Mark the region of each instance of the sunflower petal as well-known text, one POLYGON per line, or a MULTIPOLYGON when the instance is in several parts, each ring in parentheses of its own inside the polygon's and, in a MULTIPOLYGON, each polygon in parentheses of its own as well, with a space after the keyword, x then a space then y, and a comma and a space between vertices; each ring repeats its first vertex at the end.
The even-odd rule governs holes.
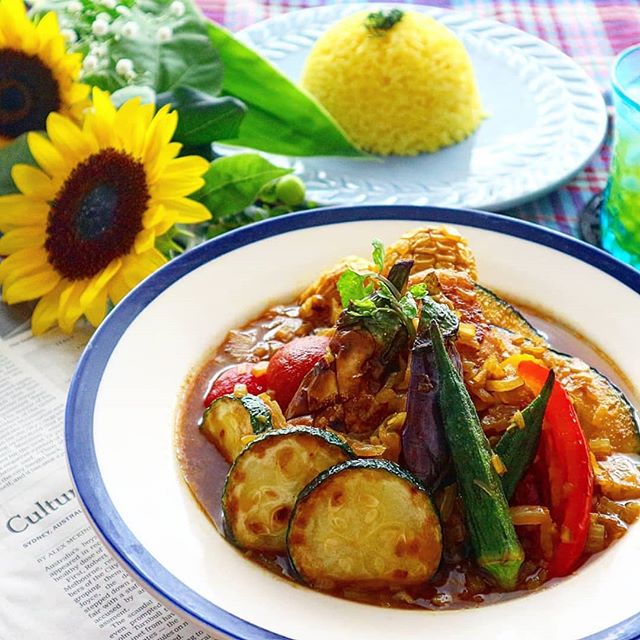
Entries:
POLYGON ((204 185, 204 180, 200 177, 185 175, 164 180, 164 179, 159 180, 151 189, 152 197, 159 199, 184 196, 190 195, 199 189, 204 185))
POLYGON ((143 229, 136 237, 134 247, 136 253, 139 254, 144 253, 154 247, 155 245, 156 234, 154 229, 143 229))
POLYGON ((49 206, 45 203, 35 201, 28 198, 21 194, 12 194, 10 195, 0 196, 0 231, 5 232, 16 227, 23 226, 40 225, 44 227, 46 223, 49 211, 49 206))
POLYGON ((199 156, 186 156, 173 159, 167 165, 162 174, 161 179, 166 179, 190 175, 196 177, 200 177, 210 168, 210 162, 199 156))
POLYGON ((102 90, 94 86, 92 93, 92 100, 96 115, 102 120, 104 121, 103 124, 111 125, 116 114, 116 110, 112 102, 108 92, 102 90))
POLYGON ((92 278, 81 295, 80 300, 81 307, 86 310, 102 292, 107 290, 109 282, 118 272, 123 264, 121 258, 116 258, 104 269, 97 275, 92 278))
POLYGON ((155 160, 146 159, 145 162, 148 183, 152 186, 158 181, 164 169, 170 161, 176 157, 182 148, 182 144, 175 142, 171 142, 163 148, 159 150, 158 154, 155 160))
POLYGON ((129 289, 133 288, 152 273, 165 263, 167 260, 162 254, 155 249, 151 250, 137 256, 129 256, 123 269, 123 276, 126 284, 129 289))
POLYGON ((134 158, 141 159, 143 155, 145 138, 146 132, 153 118, 154 105, 141 105, 139 97, 126 102, 117 112, 114 121, 114 128, 119 134, 122 144, 122 148, 126 149, 134 158))
POLYGON ((25 226, 9 231, 0 238, 0 255, 6 255, 14 253, 22 249, 32 247, 43 247, 46 238, 46 234, 44 228, 40 226, 25 226))
POLYGON ((64 40, 60 32, 57 16, 54 12, 49 12, 36 24, 36 31, 40 41, 40 51, 42 56, 55 63, 64 58, 65 52, 64 40))
POLYGON ((108 289, 104 288, 93 300, 90 305, 86 307, 85 314, 90 323, 96 328, 103 321, 107 311, 107 305, 108 297, 107 295, 108 289))
POLYGON ((41 170, 29 165, 23 164, 15 164, 11 171, 11 176, 18 189, 25 195, 40 200, 49 201, 54 198, 57 190, 56 186, 50 177, 41 170))
POLYGON ((113 302, 114 304, 118 304, 129 292, 132 289, 126 284, 122 269, 111 281, 108 288, 109 293, 109 297, 113 302))
POLYGON ((166 105, 158 111, 150 124, 145 136, 144 159, 146 165, 152 166, 158 158, 162 150, 166 148, 174 134, 177 124, 177 111, 169 112, 170 106, 166 105))
POLYGON ((32 331, 34 335, 40 335, 49 329, 56 323, 58 316, 58 309, 60 294, 68 283, 62 279, 55 288, 40 299, 33 312, 31 320, 32 331))
POLYGON ((69 169, 67 163, 59 152, 48 139, 37 133, 33 132, 28 134, 27 139, 30 151, 40 167, 51 177, 61 177, 67 174, 69 169))
POLYGON ((143 215, 143 226, 146 228, 155 226, 165 217, 166 213, 165 207, 161 204, 154 204, 147 209, 143 215))
POLYGON ((66 333, 71 333, 77 321, 81 316, 83 312, 80 302, 80 298, 86 284, 85 280, 69 283, 62 291, 59 299, 58 310, 58 323, 61 329, 66 333))
POLYGON ((10 275, 18 277, 39 269, 44 265, 48 263, 46 250, 41 247, 30 247, 18 251, 3 259, 0 263, 0 283, 4 283, 5 279, 10 275))
POLYGON ((93 136, 83 133, 79 127, 69 118, 62 116, 55 112, 51 112, 47 119, 47 133, 55 147, 68 159, 77 163, 98 150, 98 145, 93 136))
POLYGON ((159 222, 154 228, 155 235, 159 237, 166 233, 176 222, 175 216, 171 215, 167 215, 164 219, 159 222))
POLYGON ((176 222, 180 223, 191 224, 201 222, 211 218, 211 213, 203 204, 194 200, 187 198, 163 198, 162 203, 166 209, 174 214, 176 218, 176 222))
POLYGON ((61 280, 61 276, 47 265, 44 269, 17 279, 7 287, 6 280, 3 286, 3 298, 9 305, 36 299, 50 292, 61 280))

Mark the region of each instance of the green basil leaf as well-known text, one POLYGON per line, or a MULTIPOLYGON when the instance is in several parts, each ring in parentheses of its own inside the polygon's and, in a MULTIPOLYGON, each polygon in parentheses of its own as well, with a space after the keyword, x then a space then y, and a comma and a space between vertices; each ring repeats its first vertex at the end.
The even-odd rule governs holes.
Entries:
POLYGON ((217 49, 224 66, 223 93, 240 99, 249 107, 237 136, 226 141, 231 144, 249 147, 277 154, 299 156, 360 156, 365 155, 355 148, 339 126, 314 98, 301 90, 265 59, 235 38, 232 34, 220 26, 210 23, 208 27, 209 37, 217 49))
POLYGON ((237 135, 240 124, 247 108, 237 99, 230 97, 213 97, 207 94, 188 87, 179 87, 172 91, 157 95, 157 103, 158 109, 165 104, 171 104, 178 112, 179 116, 177 128, 173 139, 184 144, 197 146, 209 144, 214 141, 231 137, 237 135))
POLYGON ((205 185, 191 197, 201 202, 209 209, 216 220, 238 213, 254 202, 261 188, 270 181, 292 172, 290 169, 284 169, 276 166, 257 154, 240 154, 219 158, 213 161, 209 169, 204 175, 205 185))
POLYGON ((412 319, 417 318, 417 306, 416 301, 411 293, 408 293, 400 299, 398 303, 403 313, 407 318, 412 319))
POLYGON ((376 310, 377 308, 374 302, 369 298, 365 298, 361 299, 355 299, 351 301, 351 304, 356 307, 359 311, 364 312, 370 312, 376 310))
POLYGON ((382 272, 384 264, 384 256, 385 252, 384 245, 381 240, 375 238, 372 242, 373 247, 372 258, 374 263, 378 269, 378 272, 382 272))
POLYGON ((23 134, 8 145, 0 149, 0 195, 10 194, 19 192, 11 176, 12 167, 16 164, 20 163, 36 165, 35 161, 30 153, 27 142, 27 134, 23 134))
MULTIPOLYGON (((373 291, 373 284, 364 285, 369 276, 360 274, 348 268, 340 277, 337 283, 337 288, 341 299, 342 305, 345 309, 351 302, 357 302, 361 301, 373 291)), ((368 301, 375 307, 372 301, 368 301)))
POLYGON ((413 297, 417 299, 423 298, 427 293, 427 285, 424 283, 420 283, 410 287, 409 290, 413 297))

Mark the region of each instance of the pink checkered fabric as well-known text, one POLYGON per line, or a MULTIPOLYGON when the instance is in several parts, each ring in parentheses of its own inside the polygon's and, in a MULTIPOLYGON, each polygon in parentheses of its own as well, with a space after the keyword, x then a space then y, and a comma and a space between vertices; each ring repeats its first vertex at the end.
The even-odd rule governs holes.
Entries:
MULTIPOLYGON (((640 2, 636 0, 438 0, 431 2, 418 1, 405 4, 429 4, 468 11, 500 20, 539 37, 559 48, 579 63, 597 81, 609 104, 610 100, 609 68, 614 56, 625 48, 640 41, 640 2)), ((509 211, 512 215, 550 227, 572 235, 578 235, 578 214, 589 200, 605 186, 610 157, 610 138, 587 167, 569 183, 556 191, 527 205, 509 211)), ((329 4, 321 0, 215 0, 197 0, 207 16, 233 30, 237 30, 276 14, 307 7, 329 4)))

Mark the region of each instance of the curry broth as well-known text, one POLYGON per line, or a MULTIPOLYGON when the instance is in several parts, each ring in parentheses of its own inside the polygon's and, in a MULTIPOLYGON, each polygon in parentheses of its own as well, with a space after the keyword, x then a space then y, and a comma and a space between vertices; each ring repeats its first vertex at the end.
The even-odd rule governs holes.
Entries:
MULTIPOLYGON (((231 331, 222 345, 212 352, 190 381, 185 390, 176 430, 176 444, 178 460, 187 483, 200 506, 214 524, 220 534, 224 535, 221 501, 225 478, 230 465, 226 462, 216 448, 199 430, 204 408, 204 399, 213 381, 226 369, 241 362, 257 362, 268 359, 277 348, 297 335, 305 335, 305 325, 298 315, 298 306, 292 305, 272 307, 239 330, 231 331)), ((524 564, 518 592, 504 593, 489 584, 470 560, 458 557, 449 557, 445 553, 439 570, 429 583, 397 592, 360 592, 343 589, 333 594, 338 596, 382 606, 431 609, 458 608, 499 601, 523 594, 544 584, 552 585, 556 580, 545 582, 539 579, 539 567, 534 563, 524 564)), ((634 404, 637 397, 635 389, 609 358, 593 344, 550 316, 527 305, 519 304, 520 308, 535 327, 544 332, 555 349, 577 355, 606 375, 623 390, 634 404)), ((285 556, 245 551, 244 555, 277 574, 293 581, 285 556)), ((523 545, 528 553, 533 545, 529 544, 536 536, 535 531, 519 531, 523 545)))

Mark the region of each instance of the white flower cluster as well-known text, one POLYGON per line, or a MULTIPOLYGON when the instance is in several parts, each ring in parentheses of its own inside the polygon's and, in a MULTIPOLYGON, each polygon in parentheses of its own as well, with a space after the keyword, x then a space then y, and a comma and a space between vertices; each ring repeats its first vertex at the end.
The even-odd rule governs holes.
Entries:
MULTIPOLYGON (((115 22, 111 14, 104 12, 98 13, 90 25, 91 33, 98 41, 90 42, 89 51, 83 61, 83 70, 87 73, 91 73, 105 66, 107 62, 105 59, 109 52, 108 41, 117 41, 121 38, 134 39, 140 35, 140 25, 132 19, 128 19, 132 13, 130 8, 124 5, 118 4, 118 0, 94 0, 97 5, 116 12, 115 22)), ((115 70, 118 75, 129 81, 134 80, 137 76, 133 61, 128 58, 123 58, 116 61, 115 70)), ((168 6, 168 13, 175 18, 182 18, 186 13, 186 4, 181 0, 173 0, 168 6)), ((164 25, 157 28, 156 35, 157 41, 161 43, 170 41, 174 35, 171 27, 164 25)), ((64 7, 69 14, 77 15, 83 13, 84 7, 82 0, 69 0, 64 7)), ((78 41, 78 34, 70 29, 64 29, 63 35, 68 43, 72 44, 78 41)))

